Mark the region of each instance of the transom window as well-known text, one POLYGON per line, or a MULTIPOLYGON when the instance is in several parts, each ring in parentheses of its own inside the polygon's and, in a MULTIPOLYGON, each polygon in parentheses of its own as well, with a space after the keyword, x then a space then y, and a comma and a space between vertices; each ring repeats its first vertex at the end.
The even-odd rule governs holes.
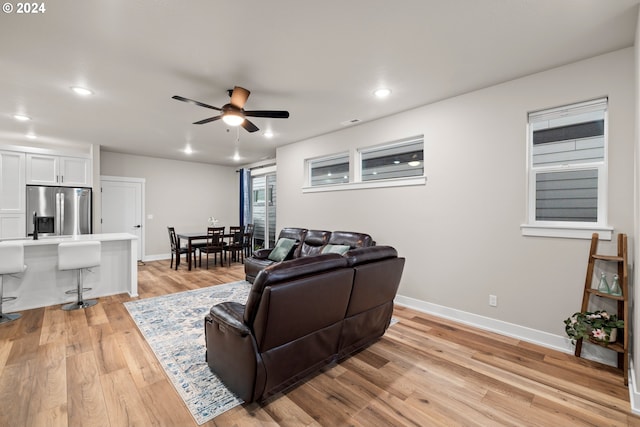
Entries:
POLYGON ((374 146, 355 148, 347 152, 334 154, 327 156, 305 160, 306 171, 304 192, 334 191, 367 188, 405 186, 424 185, 426 181, 424 163, 424 137, 418 136, 374 146))
POLYGON ((341 154, 312 160, 308 161, 309 169, 309 180, 311 186, 333 185, 345 183, 349 183, 349 153, 341 154))
POLYGON ((416 140, 406 141, 374 148, 360 149, 361 167, 361 180, 365 181, 424 176, 424 143, 422 138, 416 140))

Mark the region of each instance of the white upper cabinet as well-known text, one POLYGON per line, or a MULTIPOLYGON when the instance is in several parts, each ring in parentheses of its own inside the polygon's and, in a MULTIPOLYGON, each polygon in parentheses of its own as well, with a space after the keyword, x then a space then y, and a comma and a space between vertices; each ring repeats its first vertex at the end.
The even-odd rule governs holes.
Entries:
POLYGON ((55 156, 45 155, 27 154, 26 160, 27 164, 26 169, 26 183, 32 185, 59 185, 58 171, 59 167, 59 157, 55 156))
POLYGON ((15 214, 20 213, 24 214, 25 210, 25 153, 6 151, 0 151, 0 213, 6 213, 15 214))
POLYGON ((26 183, 29 185, 51 185, 77 187, 91 187, 92 178, 91 159, 85 158, 32 154, 27 154, 26 161, 26 183))
POLYGON ((61 185, 66 186, 78 186, 87 187, 91 186, 92 178, 91 160, 86 158, 62 157, 60 159, 60 177, 61 185))

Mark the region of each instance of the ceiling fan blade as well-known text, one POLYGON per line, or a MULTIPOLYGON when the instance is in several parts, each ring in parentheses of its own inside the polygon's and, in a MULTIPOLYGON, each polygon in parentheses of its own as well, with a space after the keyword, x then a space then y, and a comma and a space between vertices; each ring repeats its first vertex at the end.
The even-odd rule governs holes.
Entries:
POLYGON ((244 88, 237 86, 235 86, 232 93, 230 102, 232 105, 241 109, 243 108, 250 94, 250 91, 244 88))
POLYGON ((244 111, 244 116, 256 117, 279 118, 285 119, 289 117, 289 111, 279 111, 261 110, 258 111, 244 111))
POLYGON ((221 112, 221 108, 216 107, 193 100, 181 96, 175 95, 171 98, 181 101, 194 104, 203 107, 213 109, 221 112))
POLYGON ((218 115, 210 118, 204 119, 200 121, 195 122, 192 124, 199 124, 197 125, 209 123, 220 119, 222 118, 222 115, 218 115))
POLYGON ((255 132, 259 130, 259 128, 254 124, 247 119, 245 118, 241 125, 243 128, 249 132, 255 132))

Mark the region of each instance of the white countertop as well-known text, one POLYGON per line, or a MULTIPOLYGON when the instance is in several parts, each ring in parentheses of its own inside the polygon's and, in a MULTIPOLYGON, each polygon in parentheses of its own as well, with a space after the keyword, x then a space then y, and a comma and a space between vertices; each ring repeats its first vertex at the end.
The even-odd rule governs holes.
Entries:
POLYGON ((13 241, 23 242, 24 246, 35 246, 56 245, 63 242, 76 241, 113 241, 136 240, 137 236, 127 233, 105 233, 101 234, 88 234, 68 236, 41 236, 38 240, 28 239, 9 239, 13 241))

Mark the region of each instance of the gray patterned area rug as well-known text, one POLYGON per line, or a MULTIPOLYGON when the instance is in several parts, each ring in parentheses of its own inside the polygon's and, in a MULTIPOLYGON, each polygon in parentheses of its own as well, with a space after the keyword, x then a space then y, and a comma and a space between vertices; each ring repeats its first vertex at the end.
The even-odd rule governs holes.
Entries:
POLYGON ((205 360, 206 345, 204 335, 204 318, 212 305, 226 301, 234 301, 244 304, 247 300, 251 285, 246 280, 221 285, 124 303, 137 326, 154 352, 161 365, 198 424, 202 424, 243 402, 227 389, 224 385, 210 370, 205 360))

